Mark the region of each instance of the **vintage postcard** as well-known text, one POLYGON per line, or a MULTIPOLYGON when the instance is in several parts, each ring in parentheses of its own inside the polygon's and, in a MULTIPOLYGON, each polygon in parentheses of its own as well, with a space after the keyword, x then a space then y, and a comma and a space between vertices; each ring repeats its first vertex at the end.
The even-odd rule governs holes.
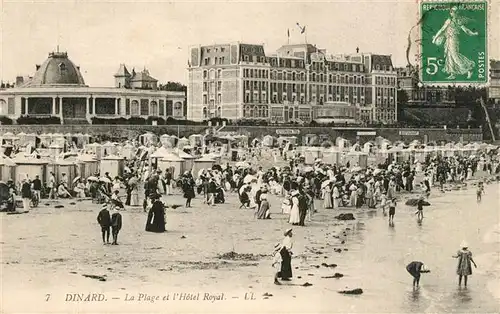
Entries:
POLYGON ((1 0, 0 9, 0 313, 500 313, 499 211, 500 151, 500 0, 459 0, 196 1, 184 0, 1 0))

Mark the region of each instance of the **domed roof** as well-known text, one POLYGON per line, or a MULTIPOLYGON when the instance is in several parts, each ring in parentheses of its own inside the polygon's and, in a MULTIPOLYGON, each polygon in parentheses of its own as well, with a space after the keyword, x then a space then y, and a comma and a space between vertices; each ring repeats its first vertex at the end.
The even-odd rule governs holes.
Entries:
POLYGON ((60 86, 67 86, 78 87, 76 86, 85 87, 86 85, 78 67, 74 65, 72 61, 68 59, 68 56, 66 52, 50 52, 48 58, 41 66, 37 66, 37 71, 30 81, 23 85, 23 87, 60 86))

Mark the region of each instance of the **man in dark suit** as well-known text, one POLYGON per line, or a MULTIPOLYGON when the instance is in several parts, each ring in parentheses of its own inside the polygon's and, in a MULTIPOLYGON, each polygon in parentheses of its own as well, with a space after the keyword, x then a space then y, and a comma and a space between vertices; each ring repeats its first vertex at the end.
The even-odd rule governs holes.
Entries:
POLYGON ((112 245, 118 245, 117 240, 119 231, 121 230, 122 224, 122 216, 119 212, 117 207, 115 207, 111 216, 111 225, 112 231, 113 241, 112 245))
POLYGON ((110 234, 111 219, 110 214, 108 210, 108 206, 107 204, 103 204, 102 208, 97 217, 98 222, 101 227, 101 229, 103 244, 109 244, 110 234))

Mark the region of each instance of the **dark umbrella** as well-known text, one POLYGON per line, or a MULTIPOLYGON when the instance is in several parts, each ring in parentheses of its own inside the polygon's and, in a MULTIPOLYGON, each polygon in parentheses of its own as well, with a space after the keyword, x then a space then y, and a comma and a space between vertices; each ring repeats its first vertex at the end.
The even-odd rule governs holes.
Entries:
MULTIPOLYGON (((409 206, 417 206, 419 201, 419 199, 408 199, 405 204, 409 206)), ((428 206, 432 205, 430 203, 426 201, 422 201, 422 206, 428 206)))

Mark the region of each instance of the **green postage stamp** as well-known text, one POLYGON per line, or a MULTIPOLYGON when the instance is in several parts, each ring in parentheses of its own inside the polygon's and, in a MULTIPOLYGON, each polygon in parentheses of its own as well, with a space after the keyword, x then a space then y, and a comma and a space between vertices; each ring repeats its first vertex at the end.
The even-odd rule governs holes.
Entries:
POLYGON ((425 1, 420 3, 421 59, 421 81, 428 84, 443 83, 456 83, 479 84, 488 83, 488 51, 487 16, 488 3, 484 1, 469 1, 465 2, 449 1, 425 1))

